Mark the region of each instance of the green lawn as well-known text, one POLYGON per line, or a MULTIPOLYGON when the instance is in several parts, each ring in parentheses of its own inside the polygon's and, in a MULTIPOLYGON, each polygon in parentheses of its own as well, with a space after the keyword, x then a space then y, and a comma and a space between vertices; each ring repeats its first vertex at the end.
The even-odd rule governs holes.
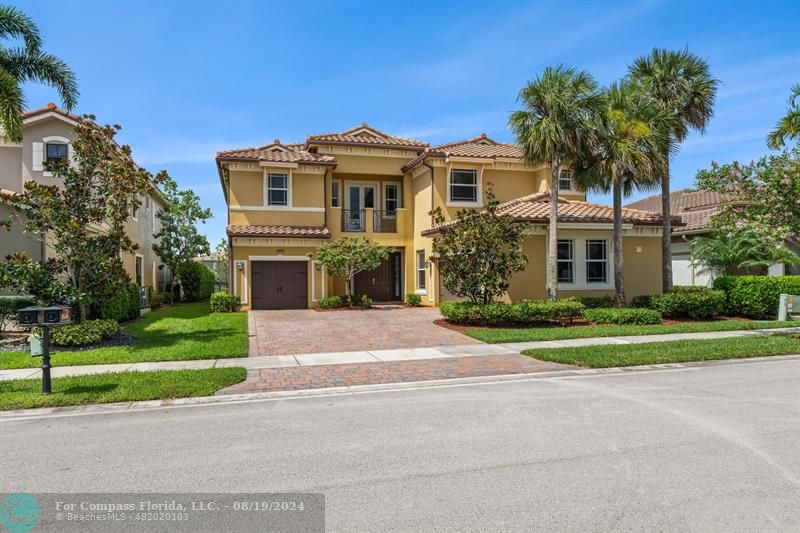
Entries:
POLYGON ((609 325, 587 326, 514 328, 481 328, 469 329, 465 331, 467 335, 486 343, 499 343, 541 341, 597 337, 649 335, 654 334, 764 329, 787 327, 800 327, 800 322, 721 320, 710 322, 698 322, 658 325, 609 325))
POLYGON ((213 369, 136 372, 113 373, 59 378, 52 379, 52 395, 41 396, 41 379, 0 381, 0 410, 134 401, 161 399, 169 399, 213 395, 217 390, 245 380, 246 370, 242 368, 217 368, 213 369))
POLYGON ((527 350, 522 353, 540 360, 597 368, 711 360, 794 354, 800 353, 800 338, 795 335, 766 335, 708 340, 688 340, 622 345, 609 345, 527 350))
MULTIPOLYGON (((125 327, 124 332, 138 338, 137 343, 127 346, 107 347, 75 352, 59 352, 57 347, 51 358, 53 366, 180 360, 207 359, 221 357, 246 357, 248 348, 247 313, 219 313, 209 314, 208 303, 178 305, 152 312, 125 327)), ((37 367, 41 365, 41 358, 32 356, 27 352, 0 352, 0 368, 5 369, 37 367)))

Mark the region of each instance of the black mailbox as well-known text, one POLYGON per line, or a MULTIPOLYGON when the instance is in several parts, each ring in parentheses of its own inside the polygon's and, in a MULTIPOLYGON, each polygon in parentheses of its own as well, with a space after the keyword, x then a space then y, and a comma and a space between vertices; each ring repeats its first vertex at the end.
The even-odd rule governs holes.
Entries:
POLYGON ((27 327, 46 325, 60 325, 69 323, 71 318, 71 309, 67 306, 49 306, 47 307, 35 306, 20 309, 18 313, 18 322, 20 326, 27 327))
POLYGON ((34 326, 38 324, 39 307, 27 307, 19 310, 18 320, 19 326, 34 326))

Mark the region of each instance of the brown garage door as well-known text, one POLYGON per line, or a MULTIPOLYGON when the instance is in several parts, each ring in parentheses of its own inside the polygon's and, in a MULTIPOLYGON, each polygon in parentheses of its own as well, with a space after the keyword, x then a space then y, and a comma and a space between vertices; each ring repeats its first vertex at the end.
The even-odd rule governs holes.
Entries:
POLYGON ((308 307, 307 281, 308 277, 308 263, 303 261, 256 261, 251 263, 252 309, 304 309, 308 307))

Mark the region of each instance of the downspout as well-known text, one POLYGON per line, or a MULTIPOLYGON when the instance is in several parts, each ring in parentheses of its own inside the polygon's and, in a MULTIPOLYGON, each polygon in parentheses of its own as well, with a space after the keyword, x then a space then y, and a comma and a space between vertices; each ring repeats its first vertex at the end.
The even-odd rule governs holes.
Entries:
POLYGON ((324 200, 323 209, 324 216, 323 221, 323 226, 327 228, 327 221, 328 197, 327 193, 328 189, 327 184, 327 179, 329 170, 326 166, 325 171, 323 178, 323 202, 324 200))
POLYGON ((434 201, 434 190, 435 186, 434 179, 434 168, 423 160, 423 166, 427 167, 430 171, 431 175, 431 196, 430 200, 431 200, 430 206, 431 228, 434 222, 434 217, 433 212, 435 208, 434 201))

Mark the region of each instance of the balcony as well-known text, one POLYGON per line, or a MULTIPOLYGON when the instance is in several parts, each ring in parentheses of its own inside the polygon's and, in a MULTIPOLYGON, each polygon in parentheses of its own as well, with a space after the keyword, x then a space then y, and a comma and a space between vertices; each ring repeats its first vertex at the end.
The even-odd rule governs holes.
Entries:
POLYGON ((342 232, 366 232, 369 223, 371 226, 371 232, 376 233, 397 233, 398 229, 397 215, 397 211, 386 211, 370 209, 362 210, 342 209, 342 232))

